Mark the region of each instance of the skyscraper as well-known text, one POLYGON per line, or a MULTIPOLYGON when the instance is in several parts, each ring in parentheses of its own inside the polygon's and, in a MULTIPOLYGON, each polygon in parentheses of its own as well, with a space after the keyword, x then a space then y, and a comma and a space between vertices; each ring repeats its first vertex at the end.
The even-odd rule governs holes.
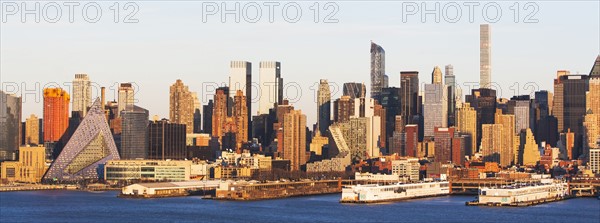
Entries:
POLYGON ((457 130, 462 133, 469 134, 471 142, 470 144, 470 148, 466 148, 465 154, 470 156, 474 154, 478 151, 477 148, 477 114, 475 109, 471 107, 469 103, 464 103, 462 107, 457 110, 457 130))
POLYGON ((134 89, 131 83, 121 83, 119 87, 118 94, 118 104, 117 102, 118 107, 117 116, 120 117, 122 111, 126 110, 130 110, 133 109, 134 103, 135 102, 134 97, 134 89))
POLYGON ((419 110, 418 106, 420 106, 418 101, 419 87, 419 80, 417 71, 402 71, 401 74, 401 99, 402 105, 401 114, 404 119, 405 124, 419 124, 417 119, 414 118, 417 115, 419 110))
POLYGON ((329 85, 327 79, 321 79, 320 82, 317 94, 317 105, 318 111, 317 109, 318 119, 318 130, 321 135, 325 136, 328 129, 331 123, 331 94, 329 85))
POLYGON ((9 160, 17 160, 17 151, 19 148, 20 143, 22 107, 22 99, 12 94, 8 94, 0 90, 0 161, 9 160))
POLYGON ((43 120, 44 136, 44 142, 58 142, 66 131, 68 127, 69 121, 69 109, 70 95, 65 91, 59 88, 45 88, 44 91, 44 116, 43 120))
POLYGON ((435 156, 434 158, 435 162, 447 163, 452 161, 452 156, 451 152, 454 138, 458 136, 455 128, 453 127, 449 128, 435 127, 434 131, 435 141, 435 156))
POLYGON ((502 143, 500 149, 500 157, 499 164, 502 166, 509 166, 514 160, 515 155, 514 152, 514 136, 516 135, 515 130, 515 116, 508 114, 502 114, 501 110, 497 109, 495 120, 496 125, 502 125, 502 131, 501 135, 494 135, 494 137, 502 139, 502 143))
POLYGON ((343 94, 344 96, 348 96, 352 99, 364 97, 366 97, 366 89, 364 84, 363 83, 359 83, 349 82, 343 84, 343 94))
POLYGON ((481 24, 480 27, 480 88, 491 88, 491 34, 489 24, 481 24))
POLYGON ((88 107, 91 106, 92 89, 90 80, 87 74, 75 74, 75 78, 72 83, 73 87, 72 95, 73 107, 72 111, 79 112, 84 116, 86 115, 88 107))
MULTIPOLYGON (((252 67, 250 62, 244 61, 230 61, 230 69, 229 88, 231 95, 229 96, 234 96, 238 90, 242 90, 246 98, 247 116, 248 124, 244 128, 248 129, 248 131, 251 131, 251 124, 252 104, 252 67)), ((275 73, 277 73, 277 69, 275 66, 275 73)))
POLYGON ((248 142, 248 128, 245 127, 248 126, 248 117, 247 115, 248 111, 246 105, 246 99, 242 91, 238 90, 234 97, 234 102, 233 117, 235 124, 237 128, 236 135, 236 149, 240 149, 244 143, 248 142))
POLYGON ((226 87, 222 87, 217 89, 214 98, 214 102, 212 116, 212 136, 220 139, 224 135, 224 131, 226 120, 228 116, 228 109, 229 89, 226 87))
POLYGON ((441 84, 443 83, 442 76, 442 72, 439 66, 435 66, 432 72, 432 84, 441 84))
POLYGON ((384 86, 385 66, 385 52, 383 48, 371 41, 371 47, 370 51, 371 57, 371 98, 378 100, 381 90, 384 86))
POLYGON ((291 164, 291 170, 296 171, 300 170, 300 166, 305 164, 307 162, 306 155, 306 116, 299 110, 293 110, 288 113, 284 115, 283 122, 283 138, 284 142, 283 155, 284 159, 290 160, 291 164))
POLYGON ((120 154, 122 159, 137 159, 139 158, 146 159, 148 155, 148 143, 149 141, 148 136, 149 114, 148 110, 134 105, 133 108, 128 109, 121 112, 122 126, 121 141, 120 154))
POLYGON ((595 77, 600 77, 600 55, 598 55, 590 72, 589 76, 590 78, 595 77))
POLYGON ((526 166, 535 166, 540 160, 540 154, 539 150, 538 145, 535 141, 532 131, 530 129, 526 129, 526 133, 524 139, 525 139, 524 144, 522 141, 523 149, 522 148, 523 156, 523 162, 522 164, 526 166))
POLYGON ((425 101, 423 110, 424 122, 424 137, 430 137, 434 136, 434 129, 437 127, 447 127, 447 104, 445 98, 444 85, 440 83, 436 83, 432 84, 425 84, 425 101))
MULTIPOLYGON (((556 109, 555 112, 562 113, 562 127, 560 119, 559 122, 558 131, 567 132, 569 128, 575 135, 575 142, 573 154, 576 160, 584 152, 580 150, 583 148, 583 123, 586 112, 586 93, 588 90, 588 75, 562 75, 555 83, 555 90, 558 85, 562 92, 555 92, 555 97, 560 98, 554 102, 562 103, 558 105, 559 109, 556 109)), ((558 119, 561 115, 560 114, 556 116, 558 119)))
POLYGON ((595 148, 600 148, 598 144, 600 140, 600 76, 594 76, 589 81, 589 90, 586 95, 587 99, 587 104, 586 102, 587 109, 586 116, 585 114, 584 129, 585 133, 584 138, 584 151, 586 155, 589 154, 589 150, 595 148))
POLYGON ((39 119, 36 115, 32 114, 31 114, 29 118, 26 119, 25 132, 25 144, 28 145, 36 145, 40 144, 39 133, 40 132, 39 119))
POLYGON ((193 133, 193 125, 194 103, 192 94, 189 90, 188 86, 184 85, 182 81, 178 79, 174 84, 170 86, 170 107, 169 112, 170 116, 170 121, 174 123, 183 124, 186 126, 186 133, 190 134, 193 133))
POLYGON ((211 98, 207 104, 208 105, 203 105, 203 110, 202 114, 204 114, 202 124, 202 129, 203 133, 212 134, 212 126, 213 112, 214 106, 213 101, 211 98))
POLYGON ((171 159, 180 160, 186 158, 186 127, 182 124, 172 123, 164 119, 162 120, 155 120, 150 122, 148 128, 148 159, 157 159, 162 160, 171 159))
POLYGON ((260 82, 259 87, 260 93, 258 114, 269 114, 269 109, 273 108, 275 103, 281 104, 283 99, 283 80, 281 77, 281 63, 276 61, 264 61, 259 63, 259 74, 260 82))
MULTIPOLYGON (((401 115, 401 89, 394 87, 388 87, 382 89, 380 105, 385 109, 385 120, 381 123, 385 123, 385 134, 386 132, 385 139, 392 137, 397 124, 396 117, 401 115)), ((403 125, 404 120, 401 119, 403 125)), ((384 145, 387 147, 390 145, 384 145)))
POLYGON ((495 162, 500 164, 503 145, 503 140, 501 136, 503 135, 503 125, 499 124, 482 124, 482 134, 480 151, 482 155, 485 162, 495 162))
POLYGON ((349 121, 350 117, 354 115, 354 101, 356 101, 349 96, 345 95, 340 98, 335 100, 334 103, 334 122, 344 122, 349 121))
POLYGON ((446 86, 447 94, 446 101, 448 109, 448 126, 455 126, 455 120, 456 101, 457 103, 456 96, 456 82, 455 77, 453 73, 453 66, 451 65, 446 65, 445 68, 444 85, 446 86))
POLYGON ((496 106, 497 102, 496 97, 496 91, 492 89, 472 89, 471 95, 466 95, 466 101, 476 110, 477 114, 477 148, 479 148, 481 141, 481 126, 484 124, 495 124, 494 120, 496 111, 496 106))
POLYGON ((49 181, 56 179, 63 181, 75 181, 87 179, 96 179, 103 178, 99 174, 98 168, 109 160, 116 160, 121 159, 119 155, 104 113, 101 108, 101 103, 99 99, 96 99, 81 123, 58 157, 52 164, 43 179, 49 181))
POLYGON ((522 130, 530 128, 530 115, 531 111, 530 106, 530 99, 529 95, 523 95, 519 96, 513 96, 508 103, 508 114, 511 114, 515 116, 515 130, 514 134, 518 134, 522 130))

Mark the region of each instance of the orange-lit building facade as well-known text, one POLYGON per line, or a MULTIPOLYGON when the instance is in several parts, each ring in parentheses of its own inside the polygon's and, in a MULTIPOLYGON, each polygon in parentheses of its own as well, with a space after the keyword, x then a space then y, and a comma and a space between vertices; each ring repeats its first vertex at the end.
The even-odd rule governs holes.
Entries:
POLYGON ((45 88, 44 91, 44 106, 43 111, 44 115, 43 120, 44 142, 55 142, 59 141, 68 128, 69 118, 69 114, 70 96, 67 91, 60 88, 45 88))

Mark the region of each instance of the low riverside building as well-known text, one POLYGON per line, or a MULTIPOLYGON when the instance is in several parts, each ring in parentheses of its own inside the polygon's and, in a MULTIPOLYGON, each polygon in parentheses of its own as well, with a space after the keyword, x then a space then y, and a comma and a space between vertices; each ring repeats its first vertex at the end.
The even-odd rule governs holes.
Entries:
POLYGON ((419 181, 419 175, 420 163, 419 163, 417 158, 406 158, 408 159, 393 160, 392 163, 392 175, 396 175, 402 178, 406 181, 416 182, 419 181))
POLYGON ((19 161, 6 161, 1 164, 1 169, 0 174, 2 182, 16 182, 33 183, 37 183, 41 182, 42 177, 48 168, 45 157, 45 147, 41 146, 37 146, 31 147, 29 146, 19 147, 19 161))
POLYGON ((122 188, 120 196, 125 197, 138 197, 142 198, 163 197, 186 196, 194 192, 214 190, 219 186, 220 181, 187 181, 183 182, 169 182, 147 183, 143 183, 133 184, 122 188))
MULTIPOLYGON (((127 181, 185 181, 190 180, 191 177, 192 161, 152 160, 111 160, 106 163, 105 168, 105 178, 108 182, 127 181)), ((196 170, 206 172, 206 168, 200 168, 193 168, 196 170)))

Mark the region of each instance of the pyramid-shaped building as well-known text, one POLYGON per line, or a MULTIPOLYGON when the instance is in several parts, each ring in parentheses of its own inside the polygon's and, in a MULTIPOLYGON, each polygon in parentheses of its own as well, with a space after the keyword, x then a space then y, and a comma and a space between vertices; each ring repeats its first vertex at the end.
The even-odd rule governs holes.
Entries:
POLYGON ((88 112, 58 157, 52 164, 44 176, 44 180, 49 181, 53 180, 66 181, 75 181, 87 179, 97 179, 102 176, 103 166, 108 160, 120 159, 115 143, 103 110, 101 109, 102 103, 97 98, 88 112))

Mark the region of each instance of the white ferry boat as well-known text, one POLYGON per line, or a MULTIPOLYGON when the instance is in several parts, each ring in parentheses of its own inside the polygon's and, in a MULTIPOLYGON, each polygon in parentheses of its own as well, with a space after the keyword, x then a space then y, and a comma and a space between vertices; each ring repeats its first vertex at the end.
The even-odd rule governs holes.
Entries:
POLYGON ((375 184, 365 185, 358 185, 345 188, 342 189, 342 197, 340 201, 342 203, 370 203, 394 201, 424 197, 448 195, 450 193, 449 188, 449 184, 446 180, 442 182, 429 182, 423 183, 401 184, 401 183, 389 185, 379 185, 375 184))
POLYGON ((531 185, 525 184, 518 184, 493 188, 480 188, 477 201, 472 202, 472 205, 484 205, 507 206, 524 206, 559 200, 569 197, 568 183, 560 183, 555 183, 535 184, 531 185))

